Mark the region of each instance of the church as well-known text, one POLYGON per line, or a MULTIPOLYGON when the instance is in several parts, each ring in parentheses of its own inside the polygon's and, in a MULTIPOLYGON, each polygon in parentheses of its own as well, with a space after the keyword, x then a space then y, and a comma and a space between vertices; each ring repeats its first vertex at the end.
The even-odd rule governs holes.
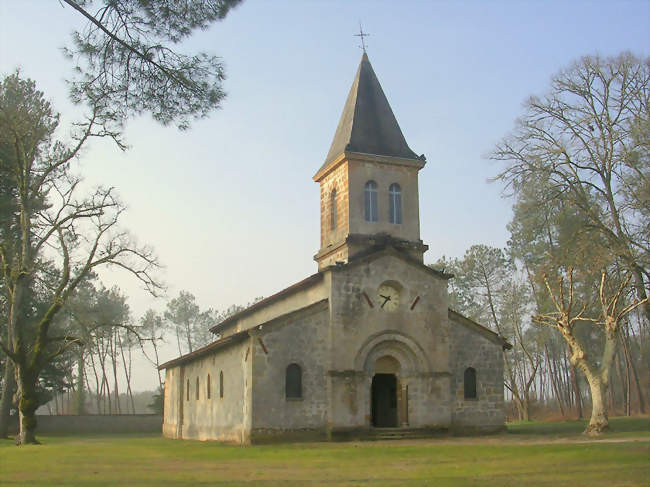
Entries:
POLYGON ((165 371, 163 435, 170 438, 212 440, 244 444, 274 441, 300 441, 366 438, 388 433, 428 435, 437 432, 494 432, 504 429, 503 354, 510 346, 501 336, 448 308, 447 283, 454 276, 431 268, 422 263, 427 247, 420 239, 418 173, 425 167, 426 159, 410 150, 367 56, 364 51, 326 159, 313 178, 320 186, 320 248, 315 256, 318 272, 211 327, 216 340, 207 346, 159 366, 165 371))

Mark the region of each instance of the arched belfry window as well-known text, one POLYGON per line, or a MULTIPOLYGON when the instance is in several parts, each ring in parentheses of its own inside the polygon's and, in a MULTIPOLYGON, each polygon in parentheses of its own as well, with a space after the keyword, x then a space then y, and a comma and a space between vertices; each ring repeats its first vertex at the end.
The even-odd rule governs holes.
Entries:
POLYGON ((377 206, 378 206, 377 183, 371 180, 365 184, 364 193, 365 220, 369 222, 378 222, 378 211, 377 206))
POLYGON ((298 364, 292 363, 287 367, 286 371, 285 390, 286 398, 302 398, 302 373, 301 368, 298 364))
POLYGON ((337 193, 336 189, 333 189, 330 196, 330 227, 333 231, 337 226, 337 193))
POLYGON ((402 196, 400 184, 394 183, 389 186, 389 222, 395 224, 402 224, 402 196))
POLYGON ((477 394, 476 371, 474 368, 470 367, 464 371, 464 399, 477 399, 477 394))

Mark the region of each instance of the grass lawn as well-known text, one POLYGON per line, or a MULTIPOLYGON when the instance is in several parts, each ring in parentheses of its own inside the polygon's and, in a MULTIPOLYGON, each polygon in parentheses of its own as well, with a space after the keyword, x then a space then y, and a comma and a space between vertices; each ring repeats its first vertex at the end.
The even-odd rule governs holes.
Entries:
POLYGON ((318 443, 240 447, 208 442, 167 440, 156 436, 63 436, 39 437, 43 444, 16 448, 10 440, 0 440, 0 485, 101 486, 291 485, 350 485, 367 484, 393 486, 402 485, 468 486, 621 486, 650 485, 650 418, 618 418, 611 421, 614 432, 594 441, 579 435, 585 424, 577 422, 511 424, 508 434, 478 438, 447 438, 386 442, 318 443))

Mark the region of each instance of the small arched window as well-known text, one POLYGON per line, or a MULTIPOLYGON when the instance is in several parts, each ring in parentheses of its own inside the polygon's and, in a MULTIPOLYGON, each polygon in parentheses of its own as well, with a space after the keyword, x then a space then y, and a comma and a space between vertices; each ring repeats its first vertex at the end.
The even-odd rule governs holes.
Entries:
POLYGON ((476 371, 474 368, 470 367, 465 370, 464 375, 464 399, 477 399, 476 371))
POLYGON ((210 399, 211 397, 211 386, 210 381, 211 383, 210 374, 207 375, 206 389, 207 399, 210 399))
POLYGON ((224 388, 223 371, 220 371, 219 382, 219 392, 220 398, 223 398, 224 396, 224 388))
POLYGON ((196 380, 196 400, 199 400, 199 377, 197 377, 196 380))
POLYGON ((333 189, 330 196, 330 227, 333 231, 337 226, 337 193, 336 189, 333 189))
POLYGON ((401 188, 399 184, 394 183, 389 186, 389 222, 395 224, 402 224, 402 199, 401 188))
POLYGON ((302 398, 302 373, 301 368, 298 364, 292 363, 287 367, 286 372, 285 390, 286 398, 302 398))
POLYGON ((377 183, 371 180, 365 184, 364 193, 365 220, 369 222, 378 222, 378 212, 377 207, 378 203, 377 188, 377 183))
POLYGON ((190 399, 190 383, 189 379, 187 379, 186 388, 186 400, 189 401, 190 399))

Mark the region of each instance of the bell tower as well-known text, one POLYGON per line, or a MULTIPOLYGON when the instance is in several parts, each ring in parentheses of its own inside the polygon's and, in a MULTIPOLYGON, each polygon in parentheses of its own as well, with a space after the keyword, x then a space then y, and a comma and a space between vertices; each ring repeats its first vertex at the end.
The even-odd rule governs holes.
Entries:
POLYGON ((367 56, 364 52, 346 102, 327 157, 313 179, 320 184, 321 234, 321 248, 315 256, 319 270, 339 262, 347 262, 356 256, 388 246, 395 248, 422 262, 424 253, 428 247, 420 240, 418 185, 418 172, 427 163, 424 156, 418 156, 409 148, 367 56))

